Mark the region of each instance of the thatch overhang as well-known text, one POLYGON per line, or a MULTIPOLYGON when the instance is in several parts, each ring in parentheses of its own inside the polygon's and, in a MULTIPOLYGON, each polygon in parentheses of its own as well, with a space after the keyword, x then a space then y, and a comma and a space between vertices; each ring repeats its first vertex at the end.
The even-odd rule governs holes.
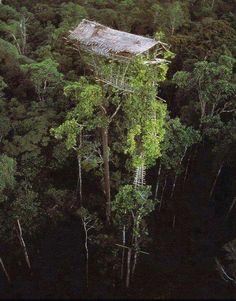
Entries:
POLYGON ((85 50, 94 54, 114 59, 130 59, 138 55, 150 52, 150 51, 154 52, 163 48, 165 48, 163 43, 157 41, 153 39, 117 30, 107 27, 96 22, 83 19, 81 22, 74 30, 70 32, 69 38, 75 41, 76 45, 85 50))

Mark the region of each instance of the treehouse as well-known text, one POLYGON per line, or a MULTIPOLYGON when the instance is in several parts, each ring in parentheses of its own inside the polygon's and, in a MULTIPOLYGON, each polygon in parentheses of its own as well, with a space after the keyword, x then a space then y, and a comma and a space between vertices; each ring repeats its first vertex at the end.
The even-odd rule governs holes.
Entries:
POLYGON ((69 38, 75 41, 76 45, 82 49, 88 52, 111 59, 118 60, 129 60, 139 55, 146 54, 153 54, 153 60, 146 63, 152 64, 159 63, 166 60, 157 57, 160 52, 168 47, 167 44, 157 41, 153 39, 129 33, 113 29, 106 26, 100 24, 96 22, 83 19, 81 23, 72 31, 70 31, 69 38))
POLYGON ((168 45, 162 42, 149 38, 113 29, 93 21, 83 19, 79 25, 72 31, 70 31, 69 39, 73 42, 77 50, 91 54, 92 59, 88 65, 89 65, 95 74, 96 80, 100 82, 105 86, 110 86, 124 93, 131 93, 137 91, 129 83, 129 77, 127 75, 129 64, 134 58, 141 55, 145 55, 145 64, 159 64, 168 61, 161 57, 163 50, 168 50, 168 45), (105 65, 98 58, 102 58, 110 62, 118 62, 114 69, 112 65, 108 73, 104 74, 101 70, 105 65))

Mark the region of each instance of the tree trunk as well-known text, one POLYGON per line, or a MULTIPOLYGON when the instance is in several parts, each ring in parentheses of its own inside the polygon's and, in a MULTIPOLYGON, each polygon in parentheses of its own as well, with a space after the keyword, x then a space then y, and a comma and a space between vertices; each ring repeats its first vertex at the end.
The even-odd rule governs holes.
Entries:
POLYGON ((165 179, 162 191, 161 196, 159 210, 160 212, 161 209, 163 197, 167 182, 167 178, 165 176, 165 179))
POLYGON ((23 56, 25 54, 26 46, 27 39, 26 26, 26 18, 23 16, 21 20, 20 27, 21 35, 22 45, 21 49, 22 47, 22 52, 23 56))
MULTIPOLYGON (((123 248, 122 251, 122 255, 121 270, 120 278, 121 280, 123 279, 124 269, 124 264, 125 252, 125 248, 123 248)), ((122 232, 122 241, 124 247, 126 243, 126 228, 124 224, 122 232)))
POLYGON ((184 178, 183 182, 185 183, 187 176, 190 162, 191 158, 191 152, 187 161, 186 170, 185 168, 184 178))
POLYGON ((226 215, 226 218, 228 218, 228 216, 235 205, 236 201, 236 195, 233 199, 233 200, 229 209, 226 215))
POLYGON ((138 243, 137 236, 135 236, 134 249, 134 256, 132 270, 132 278, 133 278, 135 271, 137 263, 137 259, 138 253, 137 254, 138 247, 138 243))
POLYGON ((210 191, 209 198, 209 202, 213 194, 217 180, 221 172, 223 165, 224 162, 222 162, 219 168, 214 181, 212 185, 212 187, 210 191))
POLYGON ((82 174, 81 163, 81 159, 80 155, 77 156, 78 166, 78 177, 76 190, 77 202, 79 199, 79 206, 82 206, 82 174))
MULTIPOLYGON (((79 206, 82 206, 83 201, 82 190, 82 174, 81 161, 81 157, 79 153, 77 154, 78 170, 78 175, 76 191, 76 195, 77 201, 79 204, 79 206)), ((78 150, 79 152, 82 146, 82 132, 80 132, 79 139, 79 148, 78 150)))
POLYGON ((85 244, 86 258, 86 286, 88 289, 89 285, 89 280, 88 282, 89 275, 89 271, 88 267, 89 261, 88 243, 88 232, 86 226, 85 221, 83 221, 83 225, 85 234, 85 241, 84 246, 85 244))
POLYGON ((6 277, 9 284, 11 283, 11 280, 9 275, 7 271, 3 262, 2 258, 0 256, 0 263, 2 267, 4 273, 6 277))
MULTIPOLYGON (((173 197, 174 192, 176 184, 177 178, 178 177, 177 172, 175 175, 174 182, 172 187, 171 198, 173 197)), ((179 162, 179 166, 181 166, 182 163, 186 153, 187 149, 186 145, 184 151, 184 152, 179 162)))
POLYGON ((176 220, 176 215, 174 215, 173 220, 172 227, 174 230, 175 226, 176 220))
POLYGON ((172 187, 170 199, 171 198, 173 197, 176 184, 177 178, 178 177, 176 173, 175 176, 174 181, 172 187))
POLYGON ((126 288, 129 288, 130 280, 130 269, 131 257, 131 253, 132 249, 130 248, 128 249, 127 260, 127 267, 126 282, 126 288))
POLYGON ((161 170, 161 163, 160 163, 158 171, 157 179, 155 193, 154 198, 156 201, 158 192, 159 186, 159 181, 161 170))
POLYGON ((18 233, 18 237, 21 245, 22 246, 25 258, 28 268, 31 269, 31 266, 27 250, 25 242, 23 238, 22 231, 22 230, 19 219, 17 219, 18 231, 19 229, 18 233))
POLYGON ((104 180, 104 187, 106 198, 106 219, 108 224, 112 223, 111 222, 111 206, 110 187, 110 180, 109 161, 109 157, 108 138, 108 128, 102 128, 101 131, 102 139, 103 159, 103 164, 104 176, 103 174, 104 180))

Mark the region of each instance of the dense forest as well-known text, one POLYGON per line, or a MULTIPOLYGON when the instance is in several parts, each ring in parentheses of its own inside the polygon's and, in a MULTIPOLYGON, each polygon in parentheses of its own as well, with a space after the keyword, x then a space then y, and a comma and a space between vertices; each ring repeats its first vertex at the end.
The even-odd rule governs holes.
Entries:
POLYGON ((236 0, 0 0, 0 259, 0 298, 7 298, 185 298, 236 298, 236 73, 236 0), (69 34, 83 19, 94 21, 117 30, 154 39, 165 46, 161 51, 161 64, 146 64, 143 55, 126 65, 102 58, 97 58, 96 67, 103 76, 112 71, 116 78, 122 77, 123 87, 100 85, 92 66, 91 57, 86 53, 78 50, 68 38, 69 34))

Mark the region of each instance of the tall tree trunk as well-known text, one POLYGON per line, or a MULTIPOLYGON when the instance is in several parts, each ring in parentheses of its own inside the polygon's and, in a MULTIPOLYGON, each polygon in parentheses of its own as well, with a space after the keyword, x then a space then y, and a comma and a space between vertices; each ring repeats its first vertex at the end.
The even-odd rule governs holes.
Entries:
POLYGON ((159 181, 161 170, 161 162, 158 169, 158 172, 156 186, 154 198, 156 201, 157 198, 159 186, 159 181))
MULTIPOLYGON (((120 278, 122 281, 123 277, 124 271, 124 266, 125 252, 125 248, 122 248, 122 255, 121 270, 120 278)), ((122 241, 124 247, 126 243, 126 228, 124 224, 122 231, 122 241)))
POLYGON ((82 172, 81 161, 81 157, 79 153, 80 150, 82 146, 82 132, 80 132, 79 139, 79 147, 77 156, 78 168, 78 174, 76 190, 76 195, 77 201, 79 204, 79 206, 82 206, 83 201, 82 188, 82 172))
POLYGON ((171 198, 173 197, 176 184, 177 178, 178 177, 176 173, 175 176, 174 181, 172 187, 170 199, 171 198))
POLYGON ((162 203, 165 189, 166 187, 167 182, 167 178, 165 176, 165 179, 162 191, 160 201, 159 212, 161 209, 162 203))
POLYGON ((2 267, 4 273, 6 277, 9 284, 11 283, 11 280, 9 275, 7 271, 3 262, 2 258, 0 256, 0 264, 2 267))
POLYGON ((227 219, 231 211, 235 205, 236 201, 236 195, 233 199, 233 200, 229 209, 226 215, 226 217, 227 219))
MULTIPOLYGON (((177 178, 178 177, 177 172, 175 175, 174 182, 172 187, 171 198, 173 197, 174 192, 176 184, 177 178)), ((187 149, 186 145, 182 156, 179 162, 179 165, 180 167, 185 156, 187 149)))
POLYGON ((82 222, 83 220, 83 224, 85 235, 85 242, 84 242, 86 254, 86 286, 88 289, 89 285, 89 258, 88 243, 88 232, 85 221, 83 219, 82 222))
POLYGON ((131 255, 132 249, 130 248, 128 249, 127 258, 127 267, 126 282, 126 288, 129 288, 130 280, 130 272, 131 266, 130 268, 131 260, 131 255))
POLYGON ((176 215, 174 215, 173 218, 172 228, 174 229, 175 227, 176 219, 176 215))
POLYGON ((132 270, 132 278, 133 278, 135 271, 137 263, 138 249, 138 245, 137 236, 135 236, 134 249, 134 256, 132 270))
POLYGON ((219 167, 215 178, 210 191, 209 198, 209 202, 213 194, 216 184, 218 178, 221 172, 224 162, 223 160, 219 167))
POLYGON ((26 49, 27 38, 26 25, 26 18, 23 16, 21 20, 20 25, 21 36, 22 44, 21 51, 24 56, 26 49))
POLYGON ((191 157, 191 152, 190 154, 187 161, 186 169, 185 170, 183 182, 185 183, 188 173, 190 163, 191 157))
POLYGON ((77 202, 79 199, 79 206, 82 206, 82 174, 81 163, 81 159, 80 155, 77 156, 78 166, 78 176, 77 183, 76 192, 77 202))
POLYGON ((21 246, 22 246, 25 258, 28 268, 31 269, 31 266, 27 250, 25 242, 23 238, 22 230, 19 219, 17 219, 18 232, 18 236, 21 246))
POLYGON ((104 180, 104 187, 106 198, 106 219, 108 224, 112 223, 111 222, 111 206, 110 187, 110 178, 109 161, 109 157, 108 138, 108 128, 102 128, 101 131, 102 139, 103 159, 104 180))

